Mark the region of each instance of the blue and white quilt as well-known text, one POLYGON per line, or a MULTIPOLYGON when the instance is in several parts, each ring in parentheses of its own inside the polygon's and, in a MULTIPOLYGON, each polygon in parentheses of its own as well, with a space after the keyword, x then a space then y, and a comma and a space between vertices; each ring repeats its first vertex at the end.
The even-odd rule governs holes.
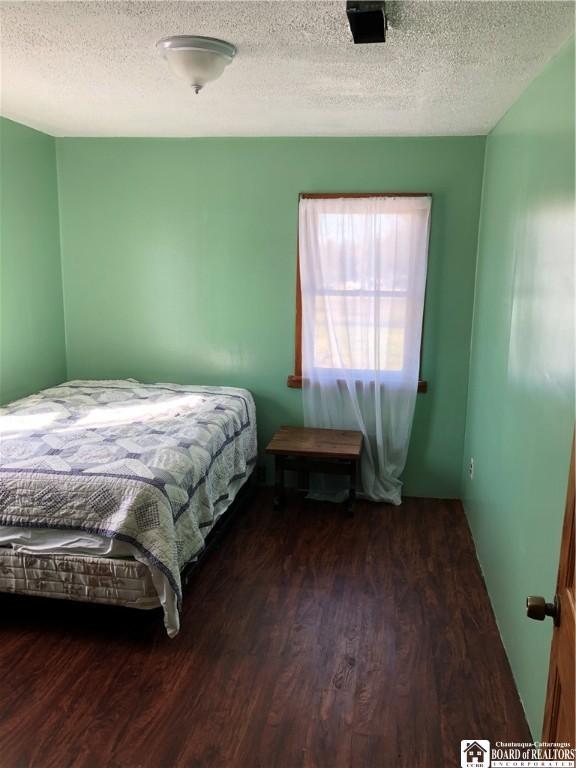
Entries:
POLYGON ((249 474, 257 456, 255 404, 250 393, 243 389, 165 384, 146 385, 129 379, 100 381, 71 381, 15 402, 0 410, 0 526, 79 531, 131 544, 148 563, 162 572, 173 590, 180 608, 182 596, 180 573, 185 564, 196 557, 204 547, 204 538, 230 494, 230 489, 249 474))

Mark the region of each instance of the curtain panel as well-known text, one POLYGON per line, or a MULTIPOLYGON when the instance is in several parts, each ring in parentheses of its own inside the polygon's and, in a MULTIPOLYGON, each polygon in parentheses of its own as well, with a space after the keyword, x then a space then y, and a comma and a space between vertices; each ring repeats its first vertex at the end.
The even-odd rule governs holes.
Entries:
POLYGON ((344 197, 338 198, 301 198, 299 209, 299 253, 302 306, 302 364, 304 419, 307 426, 360 430, 365 438, 361 472, 363 493, 372 500, 401 503, 401 475, 406 461, 418 387, 431 205, 431 196, 396 196, 344 197))

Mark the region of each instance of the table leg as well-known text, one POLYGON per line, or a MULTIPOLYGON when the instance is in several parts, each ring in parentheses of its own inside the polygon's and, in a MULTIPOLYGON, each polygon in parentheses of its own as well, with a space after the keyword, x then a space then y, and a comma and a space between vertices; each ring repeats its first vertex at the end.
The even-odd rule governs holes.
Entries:
POLYGON ((284 487, 284 470, 282 457, 276 455, 275 460, 275 491, 273 505, 275 509, 279 509, 283 506, 285 498, 284 487))
POLYGON ((352 461, 350 469, 350 478, 349 495, 346 504, 346 514, 352 518, 354 510, 354 505, 356 497, 356 490, 358 471, 358 461, 352 461))
POLYGON ((308 491, 310 485, 309 472, 303 470, 298 473, 298 485, 300 490, 304 490, 308 491))

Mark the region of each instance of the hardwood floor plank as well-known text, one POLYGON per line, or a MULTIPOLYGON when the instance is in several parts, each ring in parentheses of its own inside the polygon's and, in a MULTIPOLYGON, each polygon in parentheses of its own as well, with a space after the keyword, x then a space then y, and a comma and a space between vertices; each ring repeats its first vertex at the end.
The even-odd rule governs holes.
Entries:
POLYGON ((270 492, 262 491, 192 580, 186 592, 181 633, 172 641, 166 637, 159 612, 140 612, 108 607, 0 595, 0 768, 451 768, 459 765, 460 739, 468 737, 520 741, 530 737, 476 558, 465 516, 458 502, 409 499, 400 507, 358 502, 354 519, 346 518, 340 506, 308 501, 293 493, 283 512, 273 512, 270 492))

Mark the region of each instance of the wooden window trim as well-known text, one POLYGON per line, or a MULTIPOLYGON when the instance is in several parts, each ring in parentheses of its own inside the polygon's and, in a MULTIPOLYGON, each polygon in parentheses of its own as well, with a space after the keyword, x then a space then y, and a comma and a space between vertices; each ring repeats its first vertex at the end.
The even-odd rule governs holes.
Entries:
MULTIPOLYGON (((287 387, 297 389, 302 389, 302 304, 299 257, 299 216, 298 218, 297 262, 296 279, 296 303, 295 338, 294 373, 289 375, 287 379, 287 387)), ((387 193, 300 193, 299 200, 304 199, 326 199, 349 198, 392 197, 429 197, 431 193, 389 192, 387 193)), ((417 393, 424 393, 428 392, 428 382, 420 377, 418 382, 417 393)), ((420 375, 422 363, 422 342, 420 348, 420 375)))

